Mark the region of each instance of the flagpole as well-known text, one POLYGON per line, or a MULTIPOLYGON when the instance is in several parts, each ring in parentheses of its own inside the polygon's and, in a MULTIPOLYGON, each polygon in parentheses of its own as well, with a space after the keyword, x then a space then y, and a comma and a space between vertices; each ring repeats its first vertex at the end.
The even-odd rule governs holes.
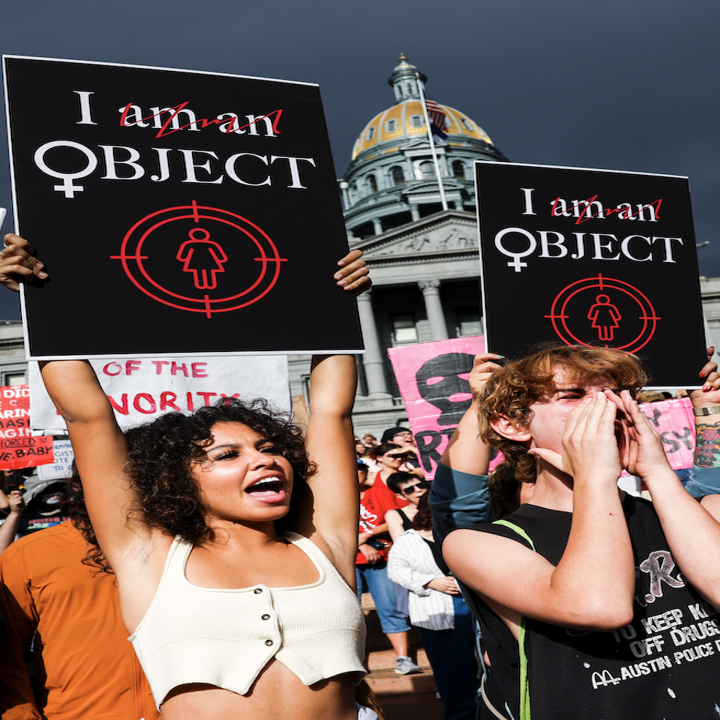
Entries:
POLYGON ((428 138, 431 150, 439 188, 443 211, 448 211, 448 206, 441 177, 440 169, 427 110, 425 103, 424 92, 421 83, 419 71, 416 75, 416 80, 420 101, 427 130, 428 138))

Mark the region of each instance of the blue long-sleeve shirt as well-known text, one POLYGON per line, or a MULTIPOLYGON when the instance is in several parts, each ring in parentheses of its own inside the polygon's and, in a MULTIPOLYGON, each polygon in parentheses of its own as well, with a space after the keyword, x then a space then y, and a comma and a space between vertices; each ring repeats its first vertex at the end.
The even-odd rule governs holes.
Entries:
POLYGON ((440 543, 454 529, 465 528, 493 522, 495 518, 492 508, 487 483, 488 475, 474 475, 454 470, 439 463, 432 485, 429 499, 432 510, 434 533, 440 543))
MULTIPOLYGON (((463 473, 439 463, 429 498, 432 511, 435 536, 440 543, 454 530, 493 522, 495 518, 492 508, 487 484, 488 476, 463 473)), ((707 495, 720 494, 720 467, 712 468, 693 466, 690 478, 684 488, 698 500, 707 495)))

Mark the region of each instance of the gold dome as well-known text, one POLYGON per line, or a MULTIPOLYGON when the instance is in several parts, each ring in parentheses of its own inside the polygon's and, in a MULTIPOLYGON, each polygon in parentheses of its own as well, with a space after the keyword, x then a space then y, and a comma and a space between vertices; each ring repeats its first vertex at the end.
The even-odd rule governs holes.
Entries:
MULTIPOLYGON (((417 137, 418 139, 427 137, 421 104, 418 100, 405 100, 378 114, 368 123, 358 137, 353 147, 352 158, 354 159, 361 153, 379 144, 394 140, 417 137)), ((492 144, 491 138, 472 120, 456 109, 441 104, 447 118, 445 132, 450 136, 456 136, 472 138, 492 144)), ((452 137, 449 137, 448 142, 452 142, 452 137)))

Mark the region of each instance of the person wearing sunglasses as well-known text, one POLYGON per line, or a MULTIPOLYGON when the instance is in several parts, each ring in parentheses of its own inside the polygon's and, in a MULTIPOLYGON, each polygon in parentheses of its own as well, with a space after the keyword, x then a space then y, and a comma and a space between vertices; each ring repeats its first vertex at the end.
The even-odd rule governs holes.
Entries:
POLYGON ((429 491, 430 483, 420 479, 415 475, 409 472, 397 472, 387 477, 387 487, 395 493, 398 499, 408 503, 407 507, 389 510, 384 517, 391 537, 394 543, 402 533, 413 528, 412 521, 416 515, 419 501, 429 491))

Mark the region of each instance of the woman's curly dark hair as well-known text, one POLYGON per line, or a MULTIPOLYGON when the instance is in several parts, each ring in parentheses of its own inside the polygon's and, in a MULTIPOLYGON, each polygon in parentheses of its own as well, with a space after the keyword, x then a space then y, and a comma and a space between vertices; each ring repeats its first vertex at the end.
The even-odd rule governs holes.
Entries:
MULTIPOLYGON (((293 487, 288 514, 276 523, 276 530, 281 533, 295 528, 297 510, 307 482, 307 476, 316 469, 308 460, 302 431, 294 424, 288 414, 273 411, 264 399, 249 401, 223 398, 214 405, 201 408, 189 416, 178 412, 164 414, 151 423, 132 428, 125 432, 128 445, 128 462, 125 469, 138 496, 138 505, 130 512, 139 512, 149 527, 161 529, 171 537, 178 536, 187 542, 196 545, 212 539, 214 534, 205 521, 199 488, 191 472, 192 463, 205 459, 205 448, 212 443, 212 427, 219 422, 236 422, 249 427, 279 447, 293 469, 293 487)), ((86 560, 107 572, 109 567, 97 544, 84 503, 80 479, 76 472, 69 484, 69 507, 74 523, 96 550, 90 550, 86 560)))
POLYGON ((112 569, 100 549, 91 523, 85 502, 83 488, 74 460, 72 466, 72 476, 66 480, 66 486, 63 501, 63 506, 70 517, 73 525, 83 536, 90 548, 81 563, 93 568, 99 573, 113 574, 112 569))
POLYGON ((516 468, 510 463, 505 461, 498 464, 494 471, 490 475, 488 481, 488 490, 490 495, 492 508, 496 519, 502 519, 514 512, 520 507, 520 494, 522 482, 516 477, 516 468))

